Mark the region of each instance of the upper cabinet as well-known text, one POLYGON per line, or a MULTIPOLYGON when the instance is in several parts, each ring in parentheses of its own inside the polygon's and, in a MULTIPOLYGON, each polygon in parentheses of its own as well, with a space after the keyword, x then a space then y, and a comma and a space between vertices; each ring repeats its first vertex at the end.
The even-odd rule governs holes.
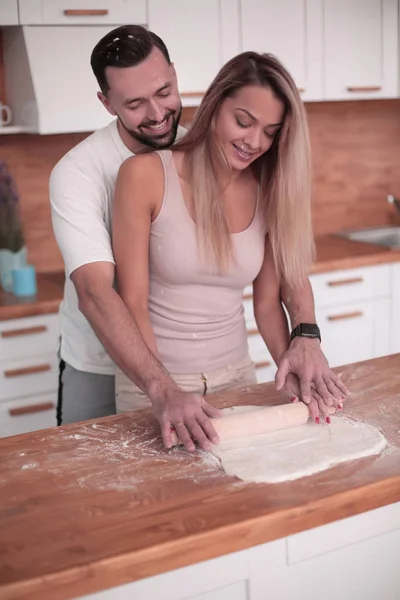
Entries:
POLYGON ((241 42, 241 51, 249 50, 272 53, 281 61, 291 74, 304 100, 320 100, 322 96, 322 11, 321 0, 269 0, 240 0, 241 42))
POLYGON ((18 19, 18 0, 0 0, 0 26, 18 25, 18 19))
POLYGON ((398 84, 398 0, 324 0, 324 44, 325 62, 324 66, 325 82, 325 98, 330 100, 398 97, 399 93, 398 84))
POLYGON ((19 12, 20 24, 25 25, 99 25, 146 24, 146 0, 26 0, 19 0, 19 12))
POLYGON ((167 46, 177 72, 179 87, 184 105, 198 104, 199 100, 224 62, 238 52, 238 16, 235 3, 230 0, 168 0, 167 7, 165 0, 148 0, 148 27, 162 38, 167 46))

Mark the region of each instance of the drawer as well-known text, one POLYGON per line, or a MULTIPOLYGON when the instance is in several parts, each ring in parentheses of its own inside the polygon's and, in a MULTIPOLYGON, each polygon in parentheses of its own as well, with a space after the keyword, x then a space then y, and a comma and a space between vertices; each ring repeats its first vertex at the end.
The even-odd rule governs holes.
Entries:
POLYGON ((256 323, 254 315, 253 300, 252 298, 247 298, 243 300, 243 302, 244 316, 247 329, 252 329, 256 328, 256 323))
POLYGON ((350 304, 316 310, 317 321, 321 329, 322 343, 322 348, 331 367, 340 366, 370 359, 389 354, 390 350, 390 299, 382 299, 369 302, 350 304))
POLYGON ((34 12, 28 5, 33 0, 23 0, 21 4, 20 17, 21 24, 67 25, 94 25, 111 24, 116 26, 131 23, 146 25, 146 0, 40 0, 40 3, 36 0, 34 12))
POLYGON ((271 360, 267 366, 257 366, 256 362, 256 369, 257 383, 259 384, 274 381, 275 375, 277 369, 272 360, 271 360))
POLYGON ((28 358, 0 362, 0 400, 15 398, 19 398, 57 390, 58 384, 58 360, 56 354, 52 353, 28 358))
POLYGON ((325 307, 359 301, 371 300, 390 296, 390 265, 379 265, 379 266, 347 270, 326 273, 311 276, 310 279, 314 293, 315 299, 315 304, 317 308, 325 307))
POLYGON ((259 383, 273 380, 275 375, 276 367, 272 358, 261 336, 256 329, 251 332, 248 332, 248 339, 249 353, 252 360, 255 364, 258 384, 259 383))
POLYGON ((4 437, 21 434, 37 430, 56 426, 56 410, 57 394, 55 392, 23 399, 18 399, 6 401, 0 403, 0 437, 4 437))
POLYGON ((56 353, 58 347, 59 325, 59 319, 57 314, 53 314, 20 319, 9 320, 0 322, 0 361, 16 359, 35 356, 38 354, 56 353))

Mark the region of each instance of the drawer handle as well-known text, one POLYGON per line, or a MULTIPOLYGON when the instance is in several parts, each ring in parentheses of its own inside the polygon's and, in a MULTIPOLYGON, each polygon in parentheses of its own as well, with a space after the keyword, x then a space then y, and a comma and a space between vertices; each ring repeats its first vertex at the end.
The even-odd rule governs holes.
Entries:
POLYGON ((5 338, 9 338, 40 333, 46 332, 48 328, 44 324, 39 326, 19 329, 10 330, 1 332, 1 337, 5 338))
POLYGON ((10 416, 17 416, 34 413, 40 412, 48 410, 55 408, 54 402, 46 402, 41 404, 29 405, 13 409, 9 409, 10 416))
POLYGON ((269 361, 260 361, 255 363, 255 368, 257 369, 271 366, 271 362, 269 361))
POLYGON ((108 15, 108 9, 66 9, 63 11, 65 16, 104 16, 108 15))
POLYGON ((251 293, 247 293, 243 295, 243 300, 251 300, 253 298, 253 294, 251 293))
POLYGON ((340 280, 326 282, 329 287, 335 287, 345 285, 349 285, 359 283, 361 283, 365 280, 361 277, 353 277, 355 278, 351 278, 340 280))
POLYGON ((247 332, 247 336, 250 336, 259 335, 259 333, 258 329, 254 328, 253 329, 249 329, 247 332))
POLYGON ((300 93, 304 93, 306 91, 305 88, 301 87, 302 88, 298 88, 298 92, 300 93))
POLYGON ((356 318, 363 316, 363 312, 361 311, 353 311, 355 312, 345 313, 337 315, 328 316, 327 319, 332 322, 336 321, 349 319, 356 318))
POLYGON ((383 88, 380 86, 351 86, 347 87, 347 92, 370 92, 379 91, 383 88))
POLYGON ((188 98, 202 96, 204 95, 204 91, 200 91, 196 92, 181 92, 181 94, 179 94, 183 97, 187 97, 188 98))
POLYGON ((29 375, 42 372, 51 371, 51 364, 42 364, 18 369, 8 370, 4 372, 5 377, 9 378, 22 376, 29 375))

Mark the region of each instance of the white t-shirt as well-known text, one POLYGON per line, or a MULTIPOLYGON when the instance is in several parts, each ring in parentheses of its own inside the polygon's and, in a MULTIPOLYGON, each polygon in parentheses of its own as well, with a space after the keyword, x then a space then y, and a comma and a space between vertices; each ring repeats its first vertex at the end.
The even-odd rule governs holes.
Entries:
MULTIPOLYGON (((77 370, 93 373, 113 375, 115 371, 115 366, 86 319, 79 309, 76 291, 70 277, 71 273, 79 267, 94 262, 114 262, 111 243, 112 205, 115 185, 118 171, 123 161, 133 155, 123 142, 117 128, 117 119, 107 126, 95 132, 67 153, 55 166, 50 176, 50 200, 54 232, 64 260, 66 275, 64 296, 60 309, 60 328, 61 338, 60 355, 62 359, 77 370)), ((179 127, 178 137, 182 136, 186 131, 179 127)))

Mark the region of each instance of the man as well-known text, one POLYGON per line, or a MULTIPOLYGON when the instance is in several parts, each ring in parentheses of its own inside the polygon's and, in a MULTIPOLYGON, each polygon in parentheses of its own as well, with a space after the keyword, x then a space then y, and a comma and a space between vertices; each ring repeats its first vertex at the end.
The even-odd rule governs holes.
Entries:
MULTIPOLYGON (((139 26, 122 26, 109 33, 99 41, 92 53, 91 64, 101 91, 97 94, 105 108, 116 118, 110 125, 94 133, 65 155, 54 168, 50 181, 50 194, 54 232, 64 259, 66 274, 65 295, 60 311, 61 327, 59 394, 57 413, 58 424, 115 414, 114 362, 148 395, 160 424, 165 445, 171 447, 171 427, 178 426, 181 440, 190 451, 194 449, 193 438, 205 449, 219 440, 209 418, 220 413, 198 395, 181 391, 145 344, 134 320, 114 288, 114 262, 110 237, 113 193, 119 166, 130 155, 169 147, 177 137, 181 107, 176 75, 166 47, 159 37, 139 26)), ((293 374, 304 374, 301 391, 303 400, 311 399, 310 383, 329 370, 317 341, 297 339, 285 357, 278 373, 278 387, 283 388, 287 380, 286 393, 301 395, 293 374)), ((313 321, 313 301, 311 289, 301 292, 301 306, 294 302, 296 317, 304 313, 313 321)))

